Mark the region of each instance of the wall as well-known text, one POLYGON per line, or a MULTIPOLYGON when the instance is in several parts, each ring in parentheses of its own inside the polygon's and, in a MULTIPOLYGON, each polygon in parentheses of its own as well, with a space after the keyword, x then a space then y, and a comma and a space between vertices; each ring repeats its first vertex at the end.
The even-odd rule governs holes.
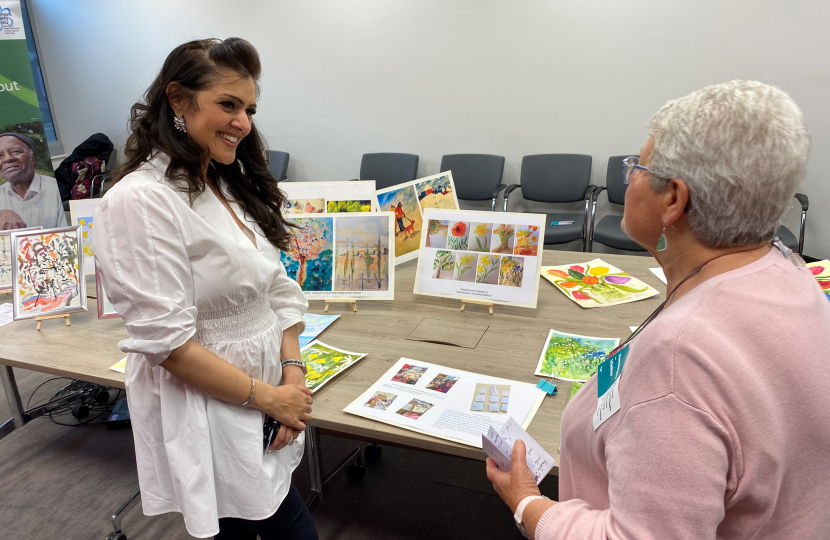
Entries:
MULTIPOLYGON (((245 37, 258 47, 265 67, 258 121, 272 148, 291 152, 289 177, 295 180, 342 180, 356 177, 363 152, 402 151, 421 155, 420 176, 437 173, 442 154, 462 152, 494 153, 506 156, 505 183, 517 183, 522 155, 553 152, 585 153, 594 156, 593 182, 603 184, 609 155, 637 153, 644 140, 647 120, 666 101, 712 83, 738 78, 763 80, 784 87, 804 110, 815 140, 810 171, 802 189, 811 199, 805 254, 830 257, 830 200, 826 172, 830 167, 830 6, 826 0, 702 0, 682 2, 651 0, 528 1, 452 0, 235 1, 191 0, 137 2, 30 0, 60 132, 68 152, 93 132, 102 131, 122 145, 129 109, 158 71, 167 53, 177 44, 196 37, 245 37)), ((538 208, 532 205, 511 197, 510 210, 538 208)), ((784 222, 797 230, 798 212, 793 208, 784 222)), ((613 211, 602 196, 599 213, 613 211)))

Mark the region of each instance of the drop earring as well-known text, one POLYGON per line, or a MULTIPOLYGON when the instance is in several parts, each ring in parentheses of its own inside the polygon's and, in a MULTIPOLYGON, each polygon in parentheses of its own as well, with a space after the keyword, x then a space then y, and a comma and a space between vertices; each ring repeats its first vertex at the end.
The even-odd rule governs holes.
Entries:
POLYGON ((173 121, 176 129, 184 133, 186 133, 187 132, 185 122, 183 117, 184 116, 176 114, 178 115, 174 115, 173 121))
POLYGON ((660 236, 657 243, 656 249, 659 253, 667 249, 667 240, 665 232, 666 228, 665 219, 663 222, 663 228, 660 236))

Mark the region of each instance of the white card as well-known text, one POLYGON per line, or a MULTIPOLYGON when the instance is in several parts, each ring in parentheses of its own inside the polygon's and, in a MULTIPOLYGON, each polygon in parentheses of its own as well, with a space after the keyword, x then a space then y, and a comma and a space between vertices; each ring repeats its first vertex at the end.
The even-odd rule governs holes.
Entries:
POLYGON ((482 435, 482 447, 487 455, 493 459, 502 470, 509 472, 511 468, 512 449, 515 441, 520 439, 525 443, 527 451, 526 458, 528 467, 535 478, 538 485, 555 464, 555 461, 511 416, 498 433, 491 426, 486 436, 482 435))

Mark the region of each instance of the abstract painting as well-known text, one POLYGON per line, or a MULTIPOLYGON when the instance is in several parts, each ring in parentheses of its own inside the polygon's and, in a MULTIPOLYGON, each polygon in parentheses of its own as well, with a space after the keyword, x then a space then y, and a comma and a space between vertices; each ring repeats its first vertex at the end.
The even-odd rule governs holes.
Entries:
POLYGON ((288 250, 281 252, 281 259, 289 276, 296 281, 304 291, 332 291, 332 270, 334 221, 332 217, 322 217, 287 217, 288 221, 297 227, 291 230, 292 235, 288 250))
POLYGON ((14 249, 16 262, 13 266, 13 308, 15 320, 33 318, 38 316, 55 315, 81 311, 86 311, 86 296, 80 227, 65 227, 61 228, 29 232, 19 232, 11 234, 11 242, 14 249))
POLYGON ((556 266, 541 266, 540 271, 542 276, 552 283, 569 298, 582 307, 587 308, 602 307, 626 303, 649 298, 659 294, 657 290, 617 268, 599 259, 595 259, 589 262, 577 264, 556 266))
POLYGON ((326 209, 327 213, 344 212, 371 212, 372 204, 370 200, 336 200, 338 201, 328 200, 326 209))
POLYGON ((491 251, 494 253, 512 253, 514 244, 515 228, 513 224, 494 224, 492 231, 492 240, 491 251))
POLYGON ((334 377, 364 357, 366 353, 355 353, 337 349, 315 340, 301 350, 302 359, 307 368, 306 381, 306 386, 314 393, 334 377))
POLYGON ((96 284, 96 296, 98 319, 110 318, 117 318, 119 315, 114 307, 107 294, 101 279, 100 274, 96 268, 95 274, 96 284))
POLYGON ((415 188, 421 209, 429 208, 452 209, 458 208, 457 202, 454 196, 454 186, 452 180, 451 173, 446 172, 440 174, 418 180, 415 184, 415 188))
POLYGON ((311 313, 307 313, 302 317, 305 324, 305 329, 299 337, 300 347, 302 348, 312 341, 318 336, 341 315, 320 315, 311 313))
POLYGON ((503 256, 500 262, 499 284, 504 286, 517 287, 521 287, 522 283, 524 268, 524 257, 503 256))
POLYGON ((566 380, 586 382, 595 373, 598 367, 605 359, 619 344, 620 338, 602 338, 577 335, 558 332, 551 329, 542 352, 535 374, 541 376, 548 376, 566 380))
POLYGON ((94 214, 100 204, 102 199, 99 198, 95 199, 69 200, 70 210, 71 226, 81 226, 81 238, 83 251, 85 274, 91 274, 95 272, 94 255, 92 245, 93 224, 94 214))
POLYGON ((825 293, 825 297, 830 301, 830 260, 823 260, 810 263, 806 265, 812 274, 816 279, 821 289, 825 293))
POLYGON ((11 240, 11 233, 39 230, 43 227, 34 227, 32 228, 14 229, 10 230, 0 231, 0 291, 12 291, 12 269, 15 259, 14 255, 15 253, 11 240))
POLYGON ((388 214, 367 214, 360 216, 352 216, 348 219, 338 218, 335 237, 335 252, 334 291, 390 291, 390 261, 390 243, 389 220, 388 214))

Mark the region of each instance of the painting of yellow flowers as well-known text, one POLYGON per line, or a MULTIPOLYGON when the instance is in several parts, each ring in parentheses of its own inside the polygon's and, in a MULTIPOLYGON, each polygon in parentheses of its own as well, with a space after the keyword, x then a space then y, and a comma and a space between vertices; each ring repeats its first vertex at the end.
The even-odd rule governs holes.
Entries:
POLYGON ((472 231, 470 235, 470 239, 468 243, 468 248, 470 251, 483 252, 489 252, 491 243, 491 238, 493 225, 490 223, 478 223, 472 222, 471 227, 472 231))
POLYGON ((92 238, 94 226, 94 215, 96 210, 100 203, 101 199, 70 200, 70 213, 72 226, 81 226, 80 233, 83 252, 85 274, 91 274, 95 273, 94 256, 92 245, 92 238))
POLYGON ((568 297, 582 307, 586 308, 603 307, 631 302, 650 298, 659 294, 657 290, 638 279, 599 259, 585 263, 557 266, 541 266, 540 271, 542 276, 549 281, 568 297))
POLYGON ((462 281, 473 282, 475 278, 477 254, 469 253, 458 253, 455 262, 453 278, 458 281, 462 281))
POLYGON ((311 391, 315 392, 337 375, 363 358, 367 354, 344 351, 327 345, 315 339, 301 350, 302 361, 306 364, 307 371, 306 378, 306 385, 311 391))
POLYGON ((500 257, 498 255, 486 254, 481 254, 478 258, 475 280, 476 283, 484 283, 497 284, 499 272, 498 273, 500 257))

